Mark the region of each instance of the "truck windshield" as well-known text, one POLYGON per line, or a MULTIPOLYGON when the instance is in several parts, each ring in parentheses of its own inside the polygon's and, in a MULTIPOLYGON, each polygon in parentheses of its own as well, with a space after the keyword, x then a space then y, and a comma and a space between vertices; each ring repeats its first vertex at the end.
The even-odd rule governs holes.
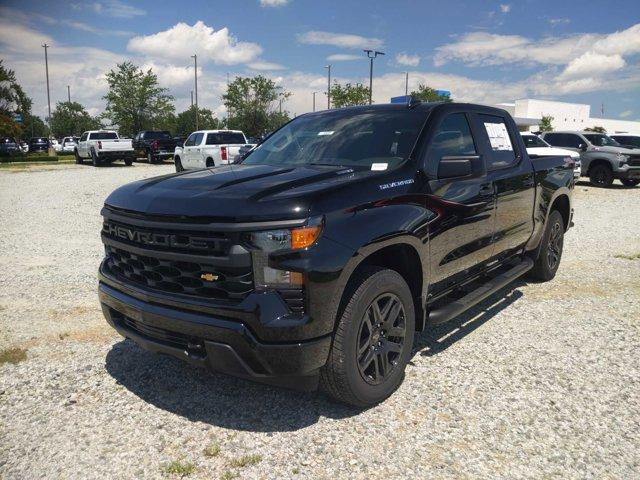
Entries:
POLYGON ((523 135, 522 137, 526 148, 549 147, 549 145, 540 138, 534 135, 523 135))
POLYGON ((595 146, 608 146, 617 147, 621 145, 611 138, 606 135, 602 134, 586 134, 584 135, 591 144, 595 146))
POLYGON ((95 132, 90 134, 91 141, 92 140, 105 140, 118 139, 118 136, 116 132, 95 132))
POLYGON ((408 157, 427 118, 428 111, 403 109, 401 110, 351 110, 326 112, 298 117, 272 135, 248 155, 242 163, 249 164, 292 165, 311 165, 316 164, 382 169, 393 168, 401 163, 408 157))
POLYGON ((144 138, 147 139, 153 139, 151 140, 158 139, 166 139, 170 140, 171 139, 171 135, 166 131, 149 131, 144 134, 144 138))
POLYGON ((243 134, 238 132, 219 132, 215 133, 207 133, 206 145, 213 145, 236 144, 245 144, 246 142, 243 134))

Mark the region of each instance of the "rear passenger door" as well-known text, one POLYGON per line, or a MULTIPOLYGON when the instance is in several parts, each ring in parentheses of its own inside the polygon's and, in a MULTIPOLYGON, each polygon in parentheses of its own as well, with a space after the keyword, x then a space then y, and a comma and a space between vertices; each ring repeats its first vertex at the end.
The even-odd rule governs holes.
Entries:
POLYGON ((434 211, 438 217, 430 223, 430 251, 431 293, 436 294, 463 280, 489 260, 493 252, 492 239, 494 231, 495 197, 493 188, 487 177, 483 159, 469 122, 469 116, 463 112, 447 114, 436 122, 435 131, 430 134, 426 154, 426 172, 429 179, 429 194, 427 198, 427 208, 434 211), (460 170, 455 172, 456 162, 460 170))
POLYGON ((492 186, 496 195, 495 230, 493 242, 493 256, 498 258, 509 255, 526 243, 532 234, 534 229, 533 210, 535 195, 534 174, 532 165, 518 137, 519 133, 512 120, 500 115, 477 113, 472 115, 481 150, 485 160, 487 171, 487 180, 492 186))

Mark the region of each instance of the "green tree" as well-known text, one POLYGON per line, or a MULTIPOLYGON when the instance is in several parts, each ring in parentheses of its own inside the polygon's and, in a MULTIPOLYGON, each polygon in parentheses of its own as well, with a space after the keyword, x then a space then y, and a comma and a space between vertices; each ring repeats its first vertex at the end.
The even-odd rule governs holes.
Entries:
MULTIPOLYGON (((187 135, 196 130, 195 119, 195 106, 191 106, 190 108, 177 115, 174 124, 174 133, 182 135, 187 135)), ((213 112, 209 109, 199 108, 198 127, 200 129, 218 129, 222 127, 222 122, 214 116, 213 112)))
POLYGON ((69 135, 73 135, 77 136, 81 135, 84 131, 98 129, 102 127, 102 125, 99 118, 91 116, 79 102, 58 102, 56 107, 51 116, 50 122, 52 134, 57 137, 61 137, 69 135))
POLYGON ((121 135, 126 136, 132 136, 140 130, 149 129, 157 122, 174 112, 174 107, 172 103, 173 97, 167 93, 167 89, 159 86, 157 76, 150 68, 145 72, 139 67, 130 62, 126 62, 119 64, 105 75, 109 88, 108 93, 103 97, 107 103, 105 111, 103 115, 119 128, 121 135))
POLYGON ((238 77, 228 85, 227 91, 222 97, 224 104, 230 112, 230 118, 226 123, 228 128, 242 130, 248 137, 258 137, 279 127, 289 119, 289 115, 287 111, 280 112, 280 106, 291 94, 285 91, 272 80, 261 75, 253 77, 238 77))
POLYGON ((16 122, 14 116, 16 114, 21 114, 23 118, 23 123, 25 117, 30 114, 32 103, 31 99, 25 94, 22 88, 17 82, 14 71, 7 68, 2 64, 4 60, 0 59, 0 135, 4 135, 18 137, 22 134, 24 122, 22 125, 16 122))
POLYGON ((596 126, 592 127, 589 127, 584 129, 584 131, 588 131, 593 132, 606 134, 606 130, 604 127, 600 126, 596 126))
POLYGON ((22 133, 21 138, 27 139, 33 137, 48 137, 50 133, 49 127, 45 123, 40 117, 28 113, 24 116, 24 120, 22 133))
POLYGON ((539 128, 541 132, 549 132, 553 131, 552 121, 554 120, 554 117, 550 116, 545 116, 543 115, 539 124, 539 128))
POLYGON ((419 84, 418 89, 410 93, 413 99, 425 102, 452 102, 453 100, 450 96, 442 95, 438 94, 436 90, 428 86, 423 84, 419 84))
POLYGON ((353 84, 347 82, 344 86, 335 81, 331 88, 331 101, 334 108, 340 108, 349 106, 364 105, 369 104, 369 88, 359 83, 353 84))

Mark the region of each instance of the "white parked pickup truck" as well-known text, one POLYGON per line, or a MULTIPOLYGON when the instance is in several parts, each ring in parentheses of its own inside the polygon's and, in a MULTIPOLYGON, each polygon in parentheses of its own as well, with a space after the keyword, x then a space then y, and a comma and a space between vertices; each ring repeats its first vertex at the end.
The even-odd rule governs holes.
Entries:
POLYGON ((205 130, 194 132, 188 137, 183 146, 176 147, 174 154, 174 159, 177 173, 187 169, 198 169, 207 168, 232 163, 234 159, 242 147, 248 143, 243 132, 238 130, 205 130))
POLYGON ((577 181, 581 174, 581 161, 579 153, 571 150, 553 147, 535 134, 531 133, 522 132, 521 135, 529 156, 534 159, 537 157, 560 156, 570 156, 574 163, 574 179, 577 181))
POLYGON ((93 166, 98 166, 101 164, 110 163, 115 160, 122 159, 128 167, 131 165, 135 157, 131 139, 121 139, 116 131, 108 130, 95 130, 84 132, 81 136, 75 149, 75 153, 76 163, 82 164, 84 159, 91 159, 93 166))

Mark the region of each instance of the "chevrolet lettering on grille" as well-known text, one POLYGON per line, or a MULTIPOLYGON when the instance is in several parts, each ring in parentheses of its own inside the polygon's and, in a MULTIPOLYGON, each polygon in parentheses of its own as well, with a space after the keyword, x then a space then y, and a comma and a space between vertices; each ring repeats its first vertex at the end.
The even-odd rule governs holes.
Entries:
POLYGON ((223 241, 204 237, 198 237, 187 235, 158 233, 140 230, 131 227, 119 225, 111 223, 105 223, 103 227, 103 233, 113 238, 125 240, 129 242, 150 246, 181 248, 205 250, 212 249, 217 250, 221 249, 223 241))

